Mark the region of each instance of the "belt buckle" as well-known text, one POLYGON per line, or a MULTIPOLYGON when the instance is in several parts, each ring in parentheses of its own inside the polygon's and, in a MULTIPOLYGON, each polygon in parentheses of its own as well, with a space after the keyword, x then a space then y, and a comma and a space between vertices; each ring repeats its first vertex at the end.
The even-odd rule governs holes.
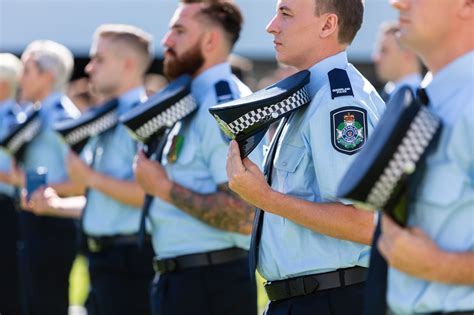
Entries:
POLYGON ((89 251, 93 253, 97 253, 97 252, 101 251, 101 245, 93 238, 89 237, 88 239, 87 237, 87 243, 89 251))
POLYGON ((157 268, 160 273, 167 273, 174 272, 177 268, 177 264, 175 259, 166 259, 164 260, 160 260, 156 261, 156 264, 157 268))

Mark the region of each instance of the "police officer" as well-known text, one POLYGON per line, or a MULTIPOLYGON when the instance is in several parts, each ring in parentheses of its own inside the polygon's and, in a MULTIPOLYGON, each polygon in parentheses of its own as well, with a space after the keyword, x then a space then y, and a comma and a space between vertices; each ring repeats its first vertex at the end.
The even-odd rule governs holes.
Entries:
MULTIPOLYGON (((87 202, 83 212, 82 223, 88 247, 89 269, 91 284, 91 291, 87 305, 88 311, 93 314, 105 315, 130 314, 149 314, 148 290, 154 273, 152 267, 153 250, 149 238, 141 250, 137 246, 140 211, 145 195, 134 179, 132 167, 134 157, 136 153, 136 143, 130 136, 123 125, 119 125, 89 140, 83 153, 89 165, 72 152, 67 157, 68 170, 72 180, 87 188, 87 202)), ((118 101, 118 115, 122 114, 146 99, 143 83, 144 74, 152 60, 152 36, 132 25, 111 24, 100 26, 95 32, 91 50, 91 59, 86 68, 93 90, 103 96, 106 101, 118 101)))
POLYGON ((278 0, 276 14, 267 27, 267 32, 273 34, 277 60, 301 70, 308 69, 311 73, 308 88, 312 101, 308 108, 295 111, 287 121, 283 120, 273 140, 266 163, 270 163, 271 181, 269 186, 257 167, 247 159, 241 160, 237 143, 231 142, 227 166, 230 187, 246 200, 264 211, 257 211, 250 251, 251 267, 257 264, 260 274, 268 281, 265 287, 270 300, 266 314, 362 314, 362 298, 371 237, 374 227, 374 214, 358 210, 335 199, 338 183, 356 154, 365 144, 385 107, 383 102, 369 82, 347 61, 346 50, 361 26, 363 13, 363 0, 339 1, 304 0, 300 1, 278 0), (274 161, 268 160, 274 154, 274 161))
MULTIPOLYGON (((64 161, 66 150, 65 146, 52 129, 52 125, 59 120, 77 117, 80 113, 70 100, 63 96, 63 92, 73 70, 73 57, 70 51, 61 44, 47 40, 33 41, 26 49, 21 56, 24 66, 24 70, 21 80, 21 96, 24 101, 40 102, 41 106, 39 114, 42 126, 39 133, 25 148, 21 169, 14 169, 12 174, 16 174, 14 181, 16 186, 20 187, 24 185, 24 171, 35 171, 40 167, 47 170, 47 178, 48 184, 55 186, 60 194, 64 194, 69 184, 64 161)), ((56 218, 45 216, 40 217, 28 212, 19 212, 20 231, 22 240, 20 250, 20 269, 22 281, 22 292, 26 314, 68 314, 69 275, 76 253, 76 226, 74 220, 63 218, 56 218)), ((27 204, 23 203, 22 207, 27 208, 27 204)))
MULTIPOLYGON (((19 283, 16 251, 18 238, 16 210, 14 204, 14 187, 8 184, 11 180, 11 168, 12 160, 6 153, 0 150, 0 247, 2 250, 2 258, 0 261, 0 282, 0 312, 7 314, 20 314, 20 303, 18 281, 19 283)), ((20 60, 16 56, 6 53, 0 53, 0 139, 6 135, 11 127, 17 123, 16 116, 19 108, 15 99, 17 95, 17 89, 20 77, 23 70, 23 66, 20 60)))
POLYGON ((411 86, 415 91, 421 82, 421 65, 419 60, 414 52, 400 44, 397 37, 399 30, 396 22, 385 22, 380 26, 379 35, 373 57, 377 78, 386 83, 381 93, 382 98, 386 101, 403 86, 411 86))
POLYGON ((242 20, 240 9, 229 1, 191 1, 182 1, 171 20, 170 29, 162 41, 166 48, 164 66, 165 73, 170 79, 186 73, 192 75, 191 92, 199 107, 195 114, 174 127, 168 135, 161 163, 146 159, 143 153, 138 154, 135 173, 138 181, 147 193, 155 196, 150 212, 154 248, 156 255, 155 266, 160 275, 155 278, 151 292, 153 314, 168 315, 199 314, 257 314, 255 282, 250 280, 247 261, 248 257, 249 237, 254 209, 228 190, 225 168, 225 157, 228 144, 212 117, 208 112, 209 107, 250 93, 249 89, 231 74, 231 65, 226 61, 239 36, 242 20))
POLYGON ((474 254, 473 221, 474 185, 473 135, 472 114, 474 109, 473 86, 474 43, 471 38, 474 24, 474 2, 467 0, 421 1, 402 0, 391 3, 399 12, 400 42, 417 52, 434 76, 426 91, 429 109, 442 119, 443 127, 437 147, 427 157, 424 173, 409 202, 409 228, 402 228, 384 216, 382 227, 382 235, 377 247, 392 267, 389 271, 387 299, 390 308, 394 314, 472 314, 474 310, 474 254), (442 19, 443 23, 431 23, 442 19))

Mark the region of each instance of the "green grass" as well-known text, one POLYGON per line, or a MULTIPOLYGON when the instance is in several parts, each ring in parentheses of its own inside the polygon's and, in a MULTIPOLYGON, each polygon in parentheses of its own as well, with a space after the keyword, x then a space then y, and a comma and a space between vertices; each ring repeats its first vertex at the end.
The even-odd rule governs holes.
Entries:
MULTIPOLYGON (((69 297, 71 305, 84 305, 89 291, 89 284, 90 286, 87 264, 87 259, 82 256, 78 256, 75 261, 70 275, 70 284, 69 297)), ((264 279, 260 277, 257 272, 257 282, 258 302, 259 314, 262 314, 268 300, 265 292, 263 286, 264 279)))
POLYGON ((89 276, 88 272, 87 259, 83 256, 77 256, 70 274, 70 278, 69 280, 70 284, 69 291, 69 295, 70 305, 84 305, 89 291, 89 276))

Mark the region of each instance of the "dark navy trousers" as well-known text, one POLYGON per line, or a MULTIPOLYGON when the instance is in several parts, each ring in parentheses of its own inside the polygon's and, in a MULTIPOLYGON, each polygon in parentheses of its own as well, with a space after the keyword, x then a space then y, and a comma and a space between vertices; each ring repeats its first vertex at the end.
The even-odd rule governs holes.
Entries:
POLYGON ((20 300, 19 277, 18 269, 17 252, 18 233, 17 228, 17 213, 13 199, 4 195, 0 194, 0 280, 0 314, 5 315, 21 315, 20 300))
POLYGON ((154 275, 152 264, 154 253, 150 243, 146 243, 142 249, 138 248, 137 244, 114 245, 103 249, 99 252, 88 254, 89 262, 89 269, 91 284, 91 289, 88 300, 86 304, 88 315, 150 315, 149 289, 154 275))
POLYGON ((308 295, 275 302, 270 302, 264 314, 267 315, 305 315, 309 314, 326 315, 361 315, 363 306, 364 283, 360 283, 354 285, 327 290, 319 291, 308 295))
POLYGON ((248 259, 244 258, 230 263, 188 269, 156 276, 153 282, 151 293, 152 315, 257 315, 257 298, 255 281, 251 281, 248 269, 248 259))
POLYGON ((22 298, 23 314, 28 315, 67 315, 69 303, 69 275, 76 256, 77 241, 76 220, 47 217, 39 217, 27 212, 21 211, 19 215, 19 222, 21 239, 18 250, 22 298))

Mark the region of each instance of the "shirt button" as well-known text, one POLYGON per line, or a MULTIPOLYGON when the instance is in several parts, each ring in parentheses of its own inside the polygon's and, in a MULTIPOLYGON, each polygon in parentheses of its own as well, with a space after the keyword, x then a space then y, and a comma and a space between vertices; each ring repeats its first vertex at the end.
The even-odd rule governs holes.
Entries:
POLYGON ((282 164, 283 166, 287 166, 287 162, 283 162, 282 164))

